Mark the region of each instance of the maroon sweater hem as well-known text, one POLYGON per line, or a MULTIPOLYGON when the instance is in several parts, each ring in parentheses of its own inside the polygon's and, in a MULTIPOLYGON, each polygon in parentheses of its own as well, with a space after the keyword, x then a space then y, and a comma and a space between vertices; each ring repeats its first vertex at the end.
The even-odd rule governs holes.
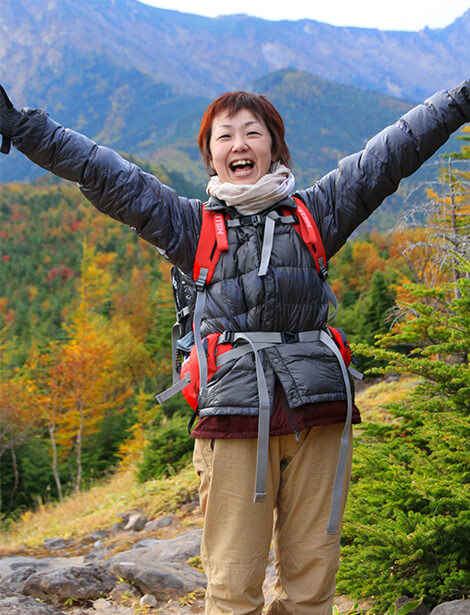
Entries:
MULTIPOLYGON (((323 402, 304 405, 289 411, 285 400, 276 395, 273 414, 270 423, 270 436, 288 435, 313 426, 334 424, 346 422, 346 401, 323 402)), ((201 418, 190 434, 195 438, 256 438, 258 434, 258 417, 241 415, 214 415, 201 418)), ((352 421, 354 425, 361 422, 360 412, 354 404, 352 421)))

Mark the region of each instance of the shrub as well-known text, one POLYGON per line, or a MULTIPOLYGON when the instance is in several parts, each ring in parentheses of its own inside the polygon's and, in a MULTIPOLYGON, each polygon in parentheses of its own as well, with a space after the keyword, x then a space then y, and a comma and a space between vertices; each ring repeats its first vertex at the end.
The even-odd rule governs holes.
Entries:
POLYGON ((138 466, 137 479, 142 482, 152 479, 170 475, 181 469, 190 461, 193 447, 193 440, 189 437, 187 432, 188 418, 186 415, 176 414, 170 418, 163 422, 155 433, 149 438, 149 442, 144 451, 143 460, 138 466))
POLYGON ((470 263, 463 262, 462 277, 438 289, 413 288, 417 301, 408 306, 413 318, 407 319, 398 333, 384 336, 383 342, 412 343, 415 348, 406 355, 385 349, 360 348, 362 353, 376 356, 388 366, 374 371, 381 373, 391 371, 418 374, 423 380, 406 402, 388 408, 395 418, 391 425, 365 424, 357 446, 350 498, 345 518, 343 561, 338 583, 339 590, 357 597, 374 596, 382 607, 400 594, 419 595, 432 604, 461 598, 470 588, 470 425, 468 419, 470 406, 470 263))

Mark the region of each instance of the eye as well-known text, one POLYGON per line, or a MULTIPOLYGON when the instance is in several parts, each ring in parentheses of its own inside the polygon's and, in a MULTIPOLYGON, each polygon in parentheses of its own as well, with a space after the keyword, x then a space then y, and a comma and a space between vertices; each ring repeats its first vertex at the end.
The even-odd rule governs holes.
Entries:
POLYGON ((250 131, 247 133, 249 137, 251 135, 259 136, 261 134, 257 131, 250 131))
POLYGON ((217 137, 218 140, 222 140, 230 138, 230 135, 228 134, 222 134, 217 137))

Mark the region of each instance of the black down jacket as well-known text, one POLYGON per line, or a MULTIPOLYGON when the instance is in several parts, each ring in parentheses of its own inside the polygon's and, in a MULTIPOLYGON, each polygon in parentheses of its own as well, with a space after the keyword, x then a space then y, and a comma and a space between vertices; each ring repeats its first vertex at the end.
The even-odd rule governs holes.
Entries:
MULTIPOLYGON (((157 246, 168 259, 189 275, 192 271, 201 225, 201 201, 183 197, 108 148, 98 146, 86 137, 64 128, 52 120, 43 111, 25 110, 21 123, 13 139, 14 145, 36 163, 60 176, 78 183, 83 194, 102 212, 134 228, 139 236, 157 246)), ((451 91, 437 93, 370 140, 363 150, 340 161, 338 167, 308 189, 297 193, 310 210, 319 228, 328 259, 335 254, 354 230, 385 198, 396 190, 401 179, 411 174, 445 142, 449 135, 470 119, 470 84, 465 82, 451 91)), ((258 276, 264 227, 253 225, 228 228, 229 252, 222 255, 209 288, 202 326, 203 334, 222 331, 303 331, 317 329, 325 325, 328 307, 323 286, 315 270, 311 256, 290 224, 277 224, 268 272, 263 278, 258 276)), ((291 407, 322 401, 346 399, 345 388, 336 358, 323 343, 301 343, 297 342, 260 351, 271 399, 276 376, 280 381, 291 407)), ((258 393, 253 354, 247 354, 232 362, 222 366, 209 381, 205 397, 199 400, 200 414, 258 414, 258 393)), ((227 206, 211 197, 208 206, 217 209, 227 206)), ((239 215, 233 210, 228 210, 230 217, 239 215)))

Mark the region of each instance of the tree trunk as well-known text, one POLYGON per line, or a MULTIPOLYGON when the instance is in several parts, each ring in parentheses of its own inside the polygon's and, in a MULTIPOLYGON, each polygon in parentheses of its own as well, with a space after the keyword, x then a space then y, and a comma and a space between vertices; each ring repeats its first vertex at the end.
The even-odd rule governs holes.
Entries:
POLYGON ((81 489, 82 473, 82 437, 84 426, 84 412, 83 405, 80 400, 77 405, 80 417, 79 427, 77 435, 76 446, 76 452, 77 474, 75 489, 75 493, 79 493, 81 489))
MULTIPOLYGON (((457 227, 457 208, 455 200, 455 190, 453 174, 453 167, 450 157, 448 162, 449 168, 449 187, 450 193, 451 215, 451 242, 454 248, 457 249, 458 228, 457 227)), ((452 262, 453 278, 456 282, 460 277, 460 273, 458 268, 456 258, 452 255, 452 262)), ((454 287, 454 295, 456 298, 460 298, 460 292, 456 284, 454 287)))
POLYGON ((59 501, 62 502, 63 498, 62 488, 60 478, 58 471, 57 462, 58 457, 57 452, 57 448, 55 438, 55 419, 53 424, 49 423, 48 428, 51 442, 52 454, 52 466, 53 474, 58 494, 59 501))
MULTIPOLYGON (((2 498, 2 490, 1 486, 2 470, 2 457, 3 451, 1 445, 0 448, 0 519, 3 519, 2 510, 3 503, 2 498)), ((1 442, 2 434, 0 431, 0 444, 1 442)))
POLYGON ((14 475, 14 483, 12 489, 10 493, 8 506, 4 516, 7 517, 11 511, 13 504, 13 500, 19 485, 19 473, 16 454, 14 444, 10 442, 10 448, 12 463, 12 467, 14 475))

